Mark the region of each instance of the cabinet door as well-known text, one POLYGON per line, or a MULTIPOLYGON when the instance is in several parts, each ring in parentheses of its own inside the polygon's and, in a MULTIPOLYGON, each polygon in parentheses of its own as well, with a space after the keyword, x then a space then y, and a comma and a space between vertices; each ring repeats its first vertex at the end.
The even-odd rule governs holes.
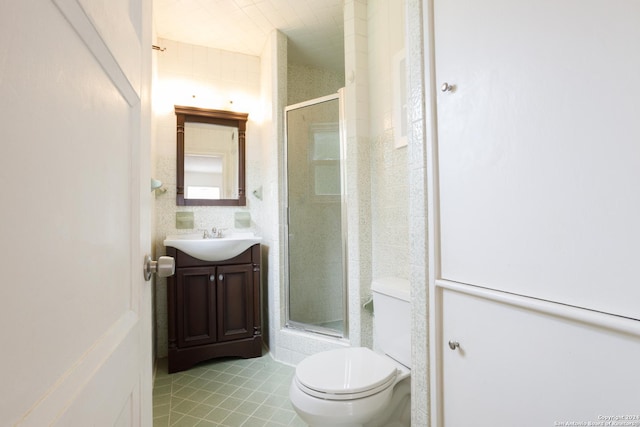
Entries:
POLYGON ((205 267, 179 269, 176 274, 177 296, 177 320, 176 324, 178 343, 178 347, 185 347, 212 343, 216 341, 215 291, 215 279, 216 269, 205 267))
POLYGON ((628 47, 640 45, 640 1, 585 0, 581 2, 476 0, 434 0, 437 100, 438 166, 441 278, 640 319, 640 298, 638 248, 640 237, 640 191, 636 191, 640 176, 640 126, 638 101, 640 94, 640 49, 628 47), (444 82, 454 85, 452 90, 439 91, 444 82))
POLYGON ((253 309, 254 305, 253 270, 253 264, 241 264, 243 265, 222 266, 217 268, 217 302, 218 338, 219 342, 252 337, 254 333, 253 309))
POLYGON ((640 370, 636 369, 640 355, 640 337, 605 326, 596 326, 585 318, 578 320, 498 301, 444 289, 442 305, 442 422, 442 426, 514 426, 527 427, 573 425, 605 425, 606 416, 619 416, 620 425, 638 425, 638 411, 640 399, 640 370), (459 347, 450 350, 449 341, 459 343, 459 347))

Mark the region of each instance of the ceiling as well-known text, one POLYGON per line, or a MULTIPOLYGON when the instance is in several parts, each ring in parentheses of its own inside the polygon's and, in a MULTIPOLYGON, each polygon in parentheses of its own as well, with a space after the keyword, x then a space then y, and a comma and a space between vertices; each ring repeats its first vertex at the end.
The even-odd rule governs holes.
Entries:
POLYGON ((256 56, 260 56, 267 39, 274 29, 279 30, 289 38, 288 59, 290 63, 301 64, 343 72, 344 68, 344 37, 343 0, 154 0, 154 20, 158 37, 186 43, 242 53, 256 56))

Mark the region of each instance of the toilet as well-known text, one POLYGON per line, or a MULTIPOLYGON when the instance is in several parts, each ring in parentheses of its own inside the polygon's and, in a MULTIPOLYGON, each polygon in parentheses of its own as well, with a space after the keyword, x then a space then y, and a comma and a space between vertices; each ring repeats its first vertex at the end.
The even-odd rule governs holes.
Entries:
POLYGON ((410 369, 411 363, 410 324, 410 303, 409 282, 403 279, 388 277, 374 280, 372 284, 374 307, 374 330, 376 352, 364 347, 349 347, 320 352, 306 358, 297 365, 290 389, 290 399, 293 407, 304 422, 313 427, 327 426, 358 427, 410 427, 411 416, 410 403, 410 369))

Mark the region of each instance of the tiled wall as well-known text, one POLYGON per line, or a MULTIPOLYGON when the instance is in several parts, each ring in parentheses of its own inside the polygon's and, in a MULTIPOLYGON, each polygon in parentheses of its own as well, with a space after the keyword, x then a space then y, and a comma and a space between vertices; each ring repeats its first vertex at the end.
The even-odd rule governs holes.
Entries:
MULTIPOLYGON (((264 202, 251 195, 253 191, 263 185, 261 160, 263 108, 260 99, 260 58, 167 40, 159 39, 157 44, 167 49, 157 54, 157 75, 154 82, 153 103, 155 126, 155 177, 163 182, 167 193, 157 193, 155 203, 156 241, 156 253, 160 255, 166 253, 162 242, 166 235, 208 229, 214 227, 234 230, 234 212, 249 212, 252 217, 251 227, 256 233, 261 234, 260 213, 264 202), (243 207, 196 207, 176 206, 176 126, 174 105, 180 105, 245 112, 249 114, 246 136, 246 183, 247 205, 243 207), (194 215, 194 230, 176 229, 176 215, 178 211, 191 211, 194 215)), ((166 279, 157 279, 156 291, 157 357, 164 357, 167 353, 167 326, 166 279)))
POLYGON ((335 94, 339 88, 345 87, 344 72, 337 72, 329 70, 324 70, 297 64, 289 64, 287 76, 287 105, 291 105, 327 95, 335 94))
POLYGON ((265 341, 276 358, 280 346, 279 333, 284 315, 284 292, 282 283, 284 259, 280 250, 283 232, 281 221, 283 214, 280 189, 282 161, 281 151, 283 143, 284 119, 283 109, 286 104, 287 60, 287 39, 280 31, 274 31, 270 36, 262 52, 261 88, 264 116, 262 155, 262 175, 265 205, 259 214, 263 224, 263 267, 262 271, 263 297, 263 321, 265 341))
POLYGON ((372 155, 372 214, 373 276, 393 275, 410 279, 412 308, 412 426, 425 427, 429 425, 428 329, 427 302, 428 267, 427 263, 426 154, 424 147, 425 108, 423 50, 423 0, 369 0, 369 46, 370 92, 372 155), (394 120, 393 66, 396 53, 403 48, 406 54, 408 130, 408 147, 394 148, 397 126, 394 120))
POLYGON ((349 290, 349 317, 350 340, 352 345, 372 346, 372 314, 363 308, 363 304, 369 299, 372 275, 371 208, 371 152, 369 134, 369 92, 368 43, 367 0, 346 0, 344 8, 345 30, 345 105, 347 152, 347 189, 348 211, 347 215, 349 268, 348 272, 349 290))
POLYGON ((372 147, 372 187, 371 191, 372 209, 373 277, 394 276, 409 279, 409 230, 408 215, 409 199, 407 165, 407 146, 396 148, 395 141, 399 136, 399 126, 394 116, 394 109, 403 107, 397 102, 399 98, 396 93, 399 89, 393 85, 398 70, 394 58, 404 49, 405 39, 404 0, 369 0, 368 5, 368 21, 370 30, 368 35, 369 61, 370 136, 372 147))
MULTIPOLYGON (((287 363, 296 364, 308 355, 320 351, 347 345, 372 345, 372 323, 370 313, 363 309, 362 305, 370 295, 371 271, 371 179, 369 134, 367 40, 367 0, 346 0, 344 8, 345 30, 345 104, 347 151, 347 176, 348 212, 347 216, 348 242, 348 274, 349 338, 348 342, 281 328, 283 323, 276 322, 270 323, 277 345, 270 347, 277 359, 287 363)), ((305 94, 299 97, 295 94, 290 101, 303 101, 302 97, 316 97, 324 94, 311 95, 305 94)), ((277 315, 280 322, 284 320, 284 308, 283 303, 277 315)), ((280 293, 275 297, 284 299, 284 295, 280 293)), ((282 269, 284 260, 280 260, 282 269)), ((296 82, 296 76, 291 79, 296 82)))
POLYGON ((412 302, 412 426, 425 427, 429 425, 429 415, 428 338, 428 272, 427 217, 426 168, 428 155, 425 150, 425 103, 424 58, 428 55, 424 52, 423 5, 427 8, 427 2, 422 0, 406 0, 407 39, 406 44, 409 98, 408 164, 410 213, 409 222, 411 233, 409 240, 410 244, 410 275, 412 302))

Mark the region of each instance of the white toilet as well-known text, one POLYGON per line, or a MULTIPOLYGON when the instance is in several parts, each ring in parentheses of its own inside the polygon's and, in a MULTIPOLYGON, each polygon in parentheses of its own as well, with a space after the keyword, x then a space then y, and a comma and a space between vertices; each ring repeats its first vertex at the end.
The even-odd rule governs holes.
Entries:
POLYGON ((376 348, 380 348, 380 354, 362 346, 325 351, 308 357, 298 364, 290 389, 290 397, 292 405, 300 417, 312 427, 342 426, 347 427, 410 427, 410 324, 410 305, 409 282, 403 279, 386 277, 372 281, 374 307, 374 327, 376 348))

